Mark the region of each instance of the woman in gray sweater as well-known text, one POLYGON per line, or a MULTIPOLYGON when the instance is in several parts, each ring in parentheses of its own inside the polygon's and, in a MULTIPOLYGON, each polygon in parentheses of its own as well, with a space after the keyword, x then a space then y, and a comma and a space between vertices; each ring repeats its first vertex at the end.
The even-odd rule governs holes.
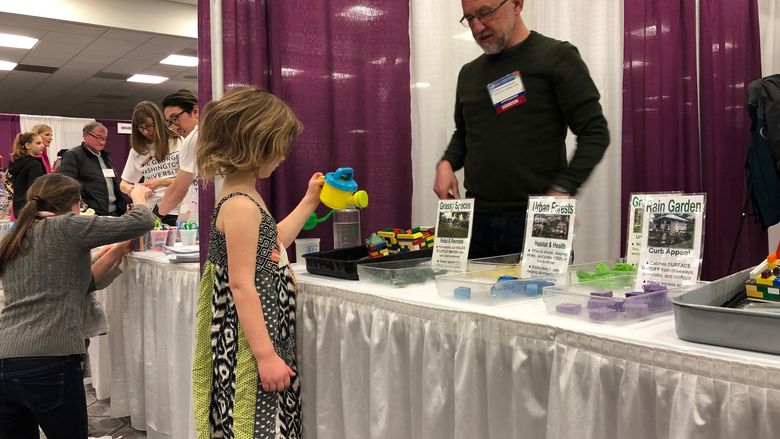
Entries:
POLYGON ((5 290, 5 305, 0 314, 0 439, 37 439, 39 425, 49 439, 86 439, 88 434, 86 403, 80 357, 85 351, 82 329, 83 310, 87 294, 122 257, 125 246, 114 246, 92 265, 89 251, 95 247, 138 237, 153 227, 156 218, 143 203, 152 192, 140 184, 130 195, 137 207, 122 217, 79 216, 80 186, 78 182, 61 174, 48 174, 36 180, 28 189, 26 206, 19 213, 15 227, 0 243, 0 272, 5 290))

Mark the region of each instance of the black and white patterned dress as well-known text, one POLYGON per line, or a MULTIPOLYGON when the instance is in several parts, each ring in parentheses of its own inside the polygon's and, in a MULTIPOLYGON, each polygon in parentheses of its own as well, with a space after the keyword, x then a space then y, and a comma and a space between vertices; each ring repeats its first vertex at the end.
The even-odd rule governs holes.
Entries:
POLYGON ((227 195, 218 203, 212 216, 207 259, 201 284, 196 317, 196 344, 193 362, 193 383, 195 420, 198 438, 255 439, 301 438, 300 382, 297 376, 292 378, 290 387, 282 392, 264 392, 258 374, 257 364, 239 322, 235 305, 229 285, 225 236, 216 227, 216 219, 223 202, 235 196, 249 197, 261 211, 261 220, 255 271, 255 282, 269 334, 276 351, 292 370, 298 373, 295 359, 295 280, 284 250, 278 239, 275 220, 248 194, 236 192, 227 195))

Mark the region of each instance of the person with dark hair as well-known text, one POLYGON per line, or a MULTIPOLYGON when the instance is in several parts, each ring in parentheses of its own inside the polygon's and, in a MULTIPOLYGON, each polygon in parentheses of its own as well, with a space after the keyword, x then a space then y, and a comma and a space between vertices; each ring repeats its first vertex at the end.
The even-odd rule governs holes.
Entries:
POLYGON ((14 140, 12 160, 9 166, 9 177, 13 191, 13 211, 16 216, 22 210, 26 202, 26 194, 29 188, 36 179, 46 174, 46 169, 40 157, 44 150, 44 148, 41 136, 33 132, 19 133, 14 140))
POLYGON ((164 196, 157 204, 153 212, 161 219, 171 213, 175 214, 179 212, 172 212, 184 199, 195 178, 196 173, 195 162, 195 152, 198 136, 198 121, 199 113, 197 96, 187 90, 181 90, 165 97, 162 102, 162 107, 165 119, 165 125, 168 129, 177 133, 184 138, 180 149, 179 160, 179 169, 173 182, 167 189, 164 196))
POLYGON ((120 216, 125 213, 127 204, 121 191, 118 178, 109 157, 109 153, 104 150, 108 136, 108 132, 105 126, 97 122, 92 122, 85 125, 83 129, 83 140, 82 144, 71 149, 64 154, 58 171, 82 183, 82 198, 89 208, 93 209, 97 215, 110 216, 120 216))
POLYGON ((62 149, 60 149, 57 153, 57 157, 55 161, 52 165, 52 172, 58 172, 61 162, 63 155, 69 150, 65 148, 62 149))
MULTIPOLYGON (((142 101, 135 106, 132 117, 131 149, 123 171, 120 186, 123 192, 129 193, 134 185, 139 183, 143 177, 143 184, 153 190, 154 194, 150 201, 150 206, 155 206, 161 200, 167 189, 173 182, 179 168, 179 161, 181 140, 177 134, 165 127, 163 114, 157 105, 150 101, 142 101)), ((162 223, 172 226, 177 226, 177 214, 163 215, 162 223)))
POLYGON ((0 312, 0 438, 38 439, 40 427, 49 439, 86 439, 88 434, 87 412, 81 357, 86 351, 83 334, 83 313, 87 295, 127 253, 127 245, 114 245, 93 264, 90 259, 91 248, 135 238, 154 227, 155 218, 144 204, 151 191, 140 184, 130 194, 138 207, 120 218, 79 215, 81 187, 77 181, 62 174, 54 173, 39 177, 27 191, 27 204, 17 215, 16 227, 0 242, 0 272, 5 292, 5 306, 0 312))

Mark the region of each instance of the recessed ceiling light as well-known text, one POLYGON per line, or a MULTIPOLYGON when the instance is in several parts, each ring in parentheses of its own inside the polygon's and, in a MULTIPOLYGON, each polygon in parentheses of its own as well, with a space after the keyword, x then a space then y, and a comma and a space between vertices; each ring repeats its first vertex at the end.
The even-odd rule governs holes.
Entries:
POLYGON ((153 84, 158 84, 166 81, 170 78, 167 77, 152 75, 136 74, 127 79, 128 82, 135 82, 153 84))
POLYGON ((14 34, 0 33, 0 46, 7 47, 15 48, 28 49, 34 47, 39 40, 38 39, 14 34))
POLYGON ((0 71, 8 70, 12 70, 16 67, 17 63, 6 61, 0 61, 0 71))
POLYGON ((189 67, 193 67, 198 65, 198 58, 193 56, 175 55, 171 55, 161 61, 160 60, 160 64, 174 65, 179 66, 189 67))

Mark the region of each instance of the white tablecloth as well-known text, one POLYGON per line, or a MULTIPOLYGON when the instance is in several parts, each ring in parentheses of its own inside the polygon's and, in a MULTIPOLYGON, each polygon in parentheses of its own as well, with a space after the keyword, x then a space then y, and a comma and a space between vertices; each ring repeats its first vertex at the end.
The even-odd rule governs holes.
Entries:
POLYGON ((129 255, 125 272, 106 289, 97 293, 105 308, 109 334, 93 338, 89 351, 92 364, 93 383, 98 399, 110 398, 110 416, 115 417, 130 416, 133 428, 147 431, 147 437, 181 439, 194 437, 191 390, 191 371, 193 340, 193 324, 198 293, 199 267, 197 263, 181 264, 169 264, 160 252, 142 252, 129 255))
POLYGON ((438 298, 433 284, 401 289, 299 274, 298 351, 303 387, 305 438, 578 438, 606 439, 681 438, 780 438, 780 357, 685 342, 676 337, 672 315, 621 327, 595 324, 548 314, 539 298, 515 306, 488 307, 438 298))

